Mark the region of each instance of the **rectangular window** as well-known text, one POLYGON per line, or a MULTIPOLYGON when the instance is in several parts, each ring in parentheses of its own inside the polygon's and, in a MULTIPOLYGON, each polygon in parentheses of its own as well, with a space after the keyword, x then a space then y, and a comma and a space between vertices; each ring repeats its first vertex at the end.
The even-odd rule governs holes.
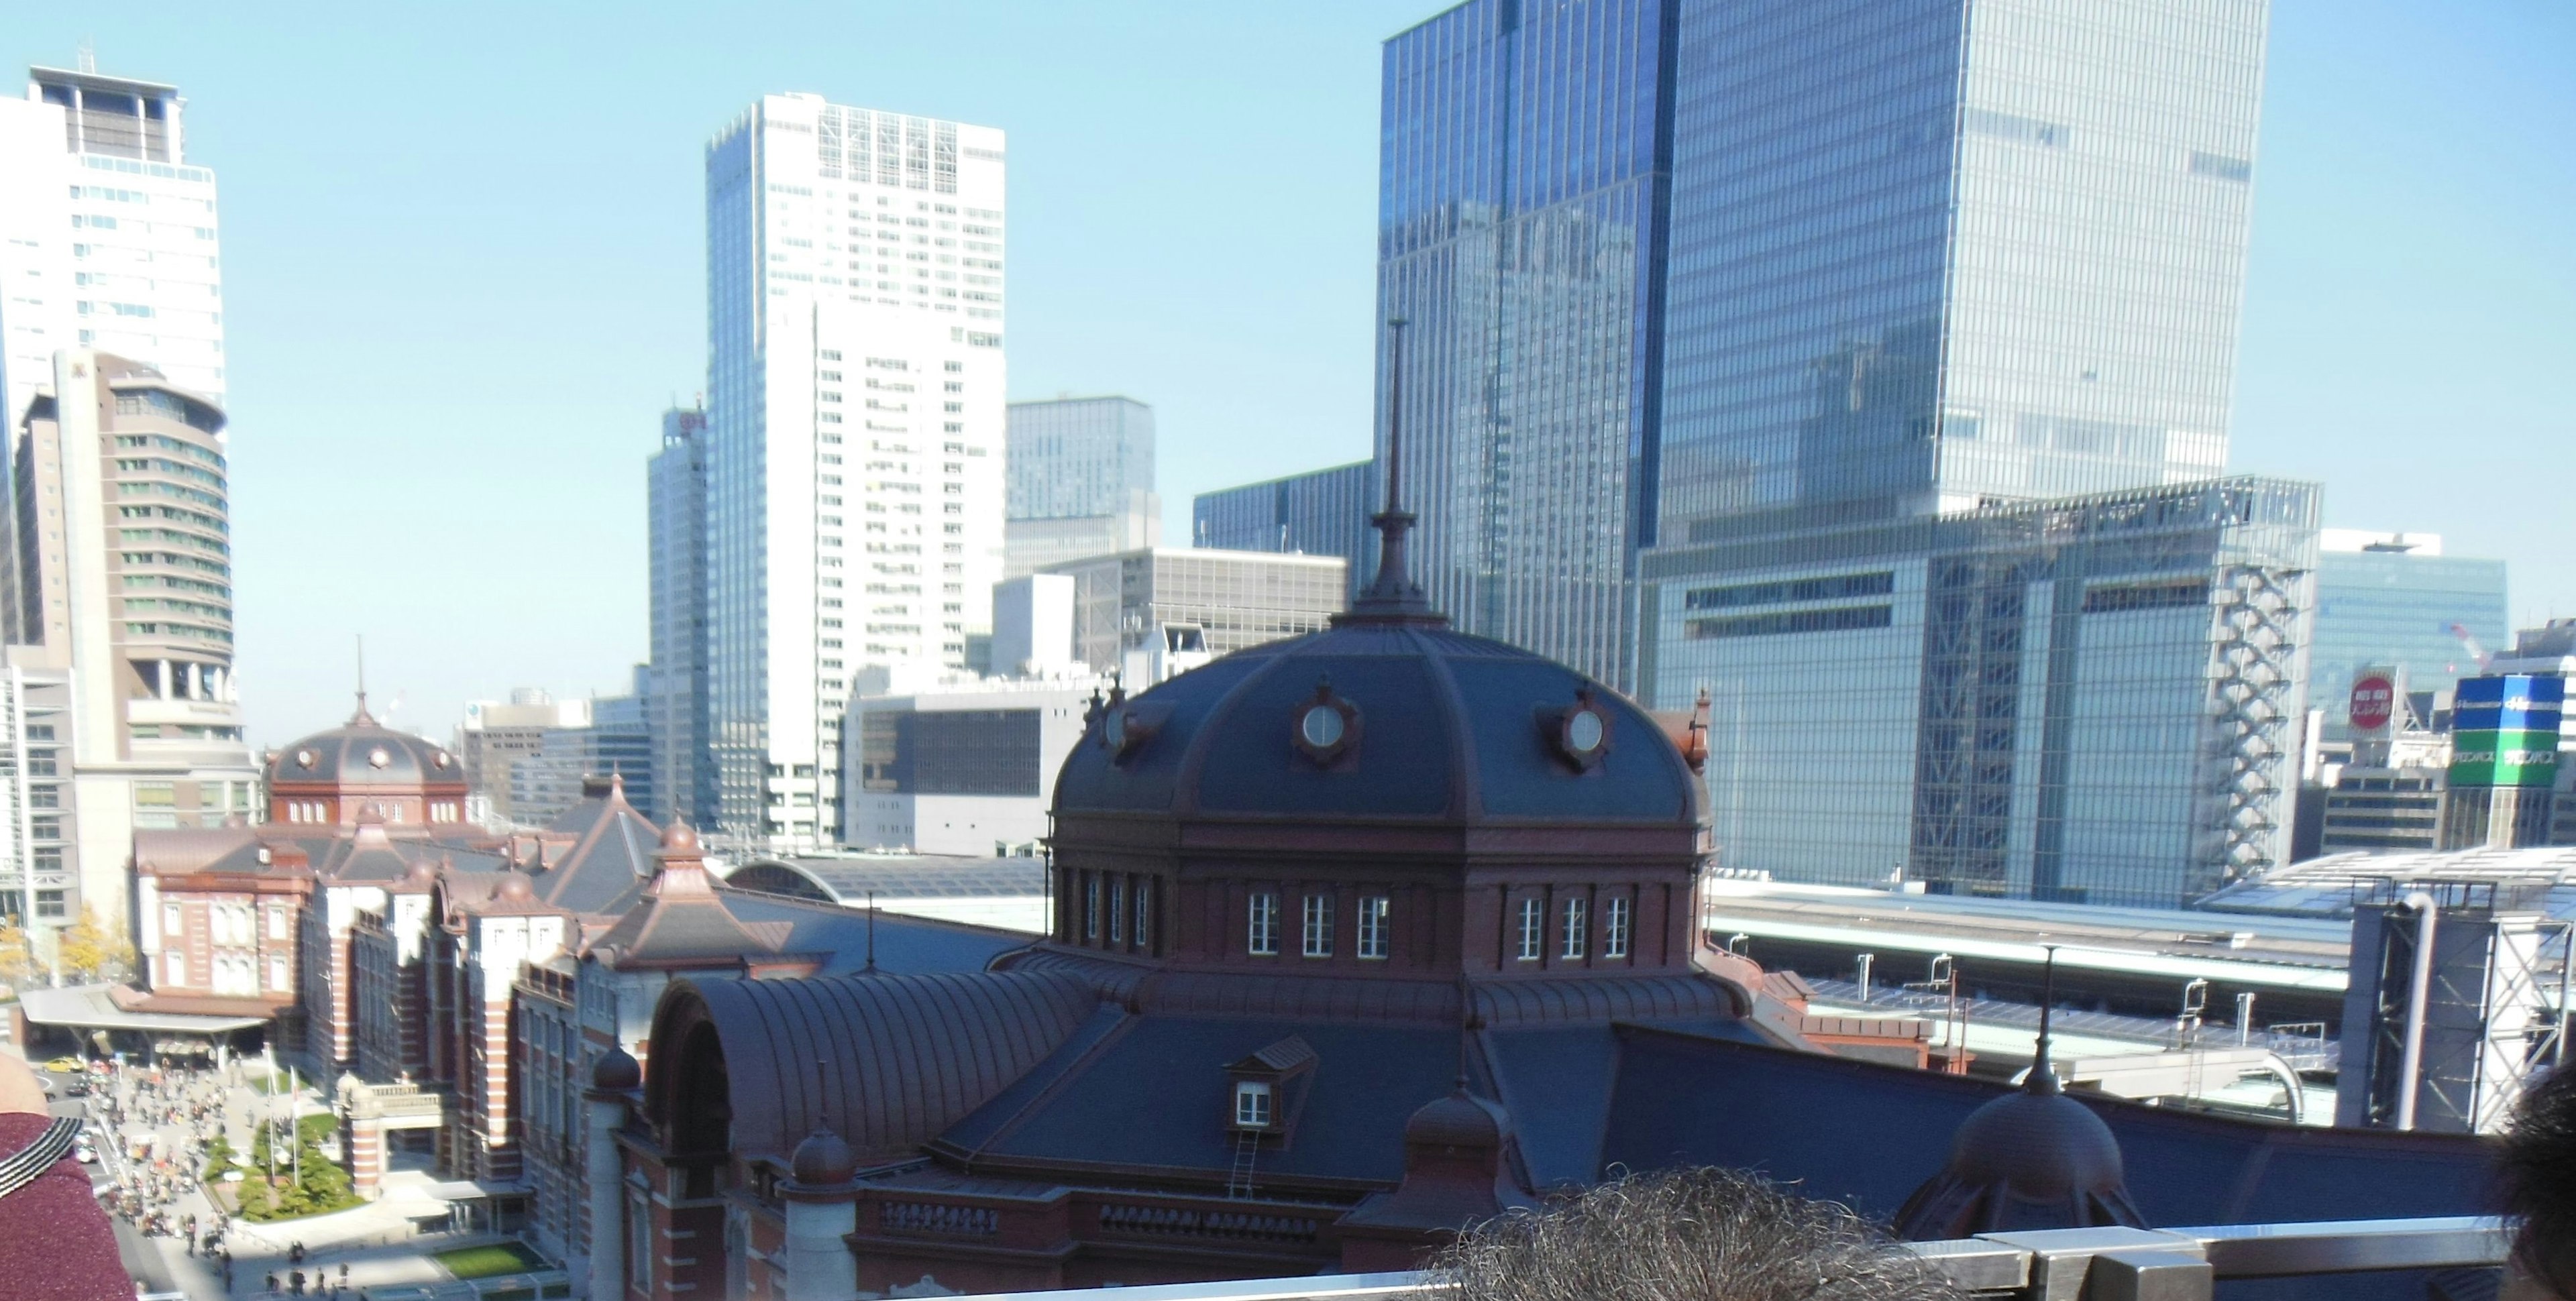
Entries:
POLYGON ((1235 1091, 1235 1126, 1245 1129, 1266 1129, 1271 1125, 1273 1114, 1273 1095, 1271 1083, 1255 1081, 1238 1081, 1235 1091))
POLYGON ((1384 896, 1365 896, 1360 901, 1358 923, 1358 957, 1364 959, 1385 959, 1388 955, 1388 926, 1391 900, 1384 896))
POLYGON ((1275 893, 1257 892, 1249 897, 1247 946, 1249 954, 1263 956, 1275 955, 1279 952, 1278 899, 1275 893))
POLYGON ((1123 944, 1125 939, 1125 884, 1123 878, 1114 878, 1110 882, 1108 896, 1108 919, 1109 939, 1113 945, 1123 944))
POLYGON ((1543 939, 1542 903, 1534 897, 1524 899, 1519 906, 1517 956, 1519 961, 1534 962, 1541 958, 1543 939))
POLYGON ((164 904, 163 923, 163 938, 165 942, 176 940, 182 937, 184 930, 184 918, 181 904, 170 902, 164 904))
POLYGON ((1330 957, 1332 952, 1332 897, 1328 894, 1306 895, 1303 901, 1302 932, 1302 955, 1308 957, 1330 957))
POLYGON ((1101 883, 1098 877, 1086 874, 1083 910, 1085 940, 1098 940, 1100 932, 1101 883))
POLYGON ((1588 921, 1586 901, 1580 898, 1568 899, 1563 912, 1561 958, 1568 960, 1579 960, 1585 956, 1588 936, 1588 921))
POLYGON ((1134 924, 1133 928, 1134 946, 1140 951, 1150 952, 1152 947, 1151 914, 1151 879, 1140 879, 1136 884, 1134 895, 1134 924))
POLYGON ((631 1286, 649 1295, 653 1286, 652 1269, 652 1221, 649 1203, 640 1192, 630 1192, 628 1201, 627 1232, 628 1275, 631 1286))
POLYGON ((1623 897, 1613 897, 1605 904, 1603 957, 1611 959, 1623 959, 1628 956, 1630 944, 1630 901, 1623 897))
POLYGON ((1685 597, 1686 610, 1709 610, 1892 594, 1894 571, 1876 571, 1822 577, 1756 583, 1691 590, 1685 597))
POLYGON ((1881 628, 1892 626, 1892 606, 1842 607, 1686 621, 1686 635, 1692 639, 1719 639, 1881 628))
POLYGON ((268 988, 274 992, 283 992, 289 989, 288 977, 289 969, 287 959, 282 956, 273 956, 269 959, 268 970, 268 988))

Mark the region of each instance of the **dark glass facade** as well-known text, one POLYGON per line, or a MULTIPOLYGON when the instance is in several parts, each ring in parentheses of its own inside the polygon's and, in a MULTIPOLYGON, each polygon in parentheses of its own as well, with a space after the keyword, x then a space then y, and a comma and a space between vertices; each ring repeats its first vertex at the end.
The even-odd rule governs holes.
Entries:
MULTIPOLYGON (((1653 536, 1660 376, 1673 41, 1681 0, 1471 0, 1387 41, 1383 58, 1379 316, 1404 318, 1403 467, 1406 501, 1423 519, 1414 541, 1415 573, 1459 626, 1526 646, 1615 684, 1629 683, 1634 652, 1631 568, 1637 545, 1653 536)), ((1377 460, 1386 462, 1382 399, 1377 460)))
POLYGON ((936 711, 876 710, 861 714, 861 791, 893 794, 1034 797, 1041 793, 1041 714, 1037 709, 936 711))
POLYGON ((1345 559, 1353 583, 1368 567, 1370 531, 1366 522, 1374 507, 1371 494, 1376 484, 1374 463, 1365 461, 1203 494, 1193 498, 1193 547, 1335 556, 1345 559))

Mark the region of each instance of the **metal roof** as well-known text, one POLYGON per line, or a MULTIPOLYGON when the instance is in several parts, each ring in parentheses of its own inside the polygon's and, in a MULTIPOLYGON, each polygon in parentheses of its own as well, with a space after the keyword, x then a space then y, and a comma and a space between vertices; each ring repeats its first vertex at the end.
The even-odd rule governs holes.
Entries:
POLYGON ((734 867, 723 878, 730 887, 864 908, 872 893, 881 905, 898 899, 1046 897, 1045 864, 1039 858, 873 854, 823 857, 759 857, 734 867))
POLYGON ((2201 901, 2196 907, 2214 912, 2340 918, 2351 917, 2355 902, 2377 884, 2392 880, 2436 880, 2548 885, 2547 912, 2562 918, 2576 917, 2576 846, 2538 846, 2506 849, 2485 848, 2457 851, 2351 852, 2328 855, 2279 867, 2220 891, 2201 901))
POLYGON ((133 1011, 118 1007, 109 995, 110 984, 55 988, 27 988, 19 994, 22 1009, 30 1023, 74 1028, 210 1035, 221 1034, 267 1024, 267 1017, 216 1016, 178 1013, 133 1011))

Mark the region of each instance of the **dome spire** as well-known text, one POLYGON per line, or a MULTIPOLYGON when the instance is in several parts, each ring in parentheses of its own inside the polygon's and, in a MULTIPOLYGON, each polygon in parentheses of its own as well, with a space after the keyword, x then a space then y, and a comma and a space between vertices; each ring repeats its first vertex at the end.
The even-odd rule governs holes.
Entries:
POLYGON ((2051 1057, 2051 1038, 2050 1027, 2053 1002, 2054 959, 2059 946, 2043 945, 2044 953, 2043 985, 2039 1024, 2032 1064, 2024 1080, 2024 1091, 2034 1094, 2055 1095, 2063 1091, 2054 1072, 2051 1057))
POLYGON ((1401 485, 1402 462, 1401 439, 1403 344, 1406 319, 1392 316, 1387 322, 1390 341, 1387 425, 1387 495, 1384 509, 1369 519, 1380 534, 1381 548, 1377 573, 1370 585, 1356 596, 1349 611, 1332 619, 1335 626, 1351 623, 1409 623, 1446 625, 1447 619, 1432 608, 1425 592, 1409 575, 1407 535, 1418 518, 1402 506, 1401 485))
POLYGON ((367 707, 367 693, 364 674, 364 656, 363 633, 356 636, 356 708, 348 726, 374 726, 376 722, 367 707))

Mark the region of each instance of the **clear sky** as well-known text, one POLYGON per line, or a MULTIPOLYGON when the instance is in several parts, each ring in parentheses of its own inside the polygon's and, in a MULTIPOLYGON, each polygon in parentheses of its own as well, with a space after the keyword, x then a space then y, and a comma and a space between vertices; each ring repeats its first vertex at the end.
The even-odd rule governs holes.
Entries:
MULTIPOLYGON (((1368 438, 1379 40, 1436 10, 1439 1, 892 3, 888 4, 309 6, 14 6, 0 29, 0 62, 69 65, 88 38, 103 72, 176 82, 189 100, 190 161, 217 168, 222 194, 242 689, 255 743, 274 744, 346 716, 354 636, 366 634, 369 686, 397 723, 444 735, 465 702, 533 684, 564 694, 620 692, 645 648, 644 468, 665 406, 704 386, 702 144, 760 93, 786 91, 997 126, 1011 133, 1008 354, 1014 398, 1118 391, 1155 405, 1168 536, 1185 540, 1191 493, 1365 456, 1368 438)), ((2560 0, 2276 0, 2233 467, 2325 480, 2329 524, 2443 532, 2453 552, 2509 558, 2517 620, 2576 611, 2567 504, 2576 422, 2576 10, 2560 0)))

